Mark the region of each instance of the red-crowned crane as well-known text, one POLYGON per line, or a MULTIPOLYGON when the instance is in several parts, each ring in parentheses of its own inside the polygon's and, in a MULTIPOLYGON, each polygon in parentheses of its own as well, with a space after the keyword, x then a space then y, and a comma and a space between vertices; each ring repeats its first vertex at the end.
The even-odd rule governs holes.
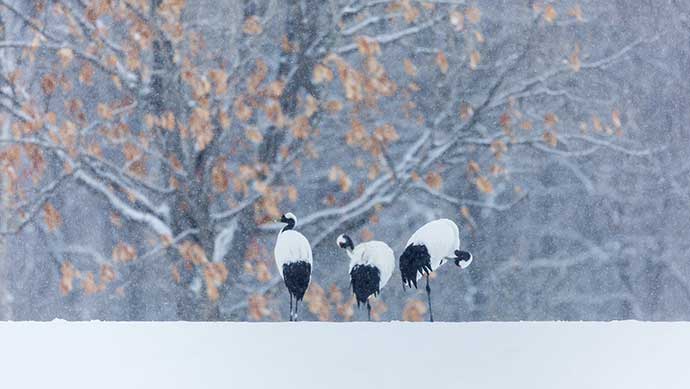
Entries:
POLYGON ((458 266, 464 269, 470 265, 473 259, 472 255, 466 251, 460 250, 459 230, 455 222, 448 219, 439 219, 430 222, 418 229, 407 242, 406 247, 400 258, 400 267, 403 285, 417 288, 417 280, 426 274, 426 290, 428 298, 430 321, 433 322, 433 314, 431 300, 431 289, 429 285, 429 274, 448 261, 452 260, 458 266))
POLYGON ((274 251, 275 260, 280 274, 284 281, 290 296, 290 321, 297 321, 298 303, 302 300, 310 282, 312 267, 312 251, 309 241, 300 233, 294 230, 296 222, 296 217, 291 213, 287 213, 281 216, 280 222, 287 224, 279 232, 274 251), (294 311, 293 310, 293 299, 295 300, 294 311))
POLYGON ((368 316, 368 320, 371 321, 371 306, 369 300, 370 295, 377 296, 390 278, 395 268, 395 258, 393 250, 385 243, 380 241, 368 241, 354 246, 352 239, 348 235, 342 234, 337 239, 337 243, 340 248, 345 249, 350 259, 349 270, 351 286, 359 307, 361 303, 366 303, 368 316))

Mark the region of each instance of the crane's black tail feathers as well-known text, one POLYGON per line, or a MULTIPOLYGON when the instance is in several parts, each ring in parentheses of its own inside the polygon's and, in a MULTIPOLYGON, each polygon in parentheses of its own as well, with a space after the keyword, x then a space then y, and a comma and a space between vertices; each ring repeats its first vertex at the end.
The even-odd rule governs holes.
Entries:
POLYGON ((305 261, 295 261, 283 265, 283 275, 285 284, 289 292, 295 299, 295 303, 297 304, 302 300, 310 282, 311 272, 311 265, 305 261))
POLYGON ((362 303, 366 303, 371 295, 377 296, 380 291, 379 289, 380 283, 380 270, 376 267, 368 265, 355 265, 350 272, 351 280, 351 286, 357 301, 358 309, 362 303))
POLYGON ((432 271, 428 250, 425 245, 409 245, 400 257, 400 268, 403 286, 403 288, 413 286, 417 289, 417 274, 424 275, 429 275, 432 271))

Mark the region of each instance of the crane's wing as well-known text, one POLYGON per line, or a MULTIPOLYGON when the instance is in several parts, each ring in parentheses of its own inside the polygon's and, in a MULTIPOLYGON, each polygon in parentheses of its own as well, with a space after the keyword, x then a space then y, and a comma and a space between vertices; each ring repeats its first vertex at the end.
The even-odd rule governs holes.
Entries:
POLYGON ((283 266, 284 264, 293 262, 304 261, 312 265, 313 260, 311 247, 307 239, 299 232, 292 230, 290 230, 279 233, 274 250, 275 261, 282 278, 283 266))
POLYGON ((379 289, 383 288, 390 278, 395 268, 395 258, 393 250, 385 243, 380 241, 371 241, 363 244, 363 251, 362 260, 368 264, 371 264, 377 267, 380 271, 379 289))
POLYGON ((429 253, 432 270, 437 269, 448 258, 454 258, 455 254, 455 250, 459 249, 459 230, 456 224, 452 221, 448 219, 439 219, 426 224, 416 231, 409 240, 406 247, 412 244, 426 246, 429 253))

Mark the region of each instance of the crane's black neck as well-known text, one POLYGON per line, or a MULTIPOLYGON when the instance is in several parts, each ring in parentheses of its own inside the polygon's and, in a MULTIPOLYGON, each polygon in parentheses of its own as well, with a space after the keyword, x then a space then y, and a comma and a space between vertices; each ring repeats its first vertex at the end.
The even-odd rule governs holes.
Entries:
POLYGON ((281 231, 282 232, 294 229, 295 225, 295 221, 292 219, 288 219, 284 222, 288 224, 285 225, 281 231))

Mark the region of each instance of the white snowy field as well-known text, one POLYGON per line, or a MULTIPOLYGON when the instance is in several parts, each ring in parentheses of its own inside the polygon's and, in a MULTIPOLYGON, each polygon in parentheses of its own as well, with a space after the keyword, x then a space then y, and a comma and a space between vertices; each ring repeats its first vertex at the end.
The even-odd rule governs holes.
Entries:
POLYGON ((403 387, 454 388, 608 388, 690 388, 690 323, 651 323, 629 322, 595 323, 542 322, 502 323, 295 323, 258 324, 254 323, 82 323, 50 322, 46 323, 0 323, 0 387, 5 388, 326 388, 399 388, 403 387))

